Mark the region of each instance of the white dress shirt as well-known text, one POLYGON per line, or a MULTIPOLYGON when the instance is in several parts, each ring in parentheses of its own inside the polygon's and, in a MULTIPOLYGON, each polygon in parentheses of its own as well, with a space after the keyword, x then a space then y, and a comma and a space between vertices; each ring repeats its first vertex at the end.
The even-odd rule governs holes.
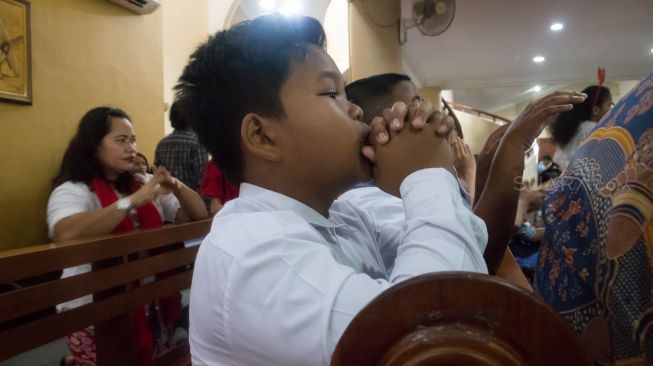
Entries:
POLYGON ((368 303, 387 288, 401 281, 423 273, 455 270, 488 273, 482 254, 488 239, 484 223, 465 206, 455 178, 445 169, 425 169, 414 173, 405 179, 400 188, 401 200, 372 187, 352 190, 337 200, 330 209, 330 221, 302 203, 284 195, 249 184, 241 184, 240 198, 228 202, 214 219, 210 233, 201 245, 195 264, 190 301, 190 340, 193 365, 328 365, 338 340, 354 316, 368 303))

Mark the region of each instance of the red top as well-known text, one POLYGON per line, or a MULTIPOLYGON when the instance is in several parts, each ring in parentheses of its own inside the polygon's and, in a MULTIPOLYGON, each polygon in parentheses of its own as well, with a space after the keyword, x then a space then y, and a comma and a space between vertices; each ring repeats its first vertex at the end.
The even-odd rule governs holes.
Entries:
POLYGON ((220 199, 224 203, 239 196, 239 187, 227 180, 222 174, 217 166, 210 160, 205 167, 200 187, 200 193, 208 197, 220 199))

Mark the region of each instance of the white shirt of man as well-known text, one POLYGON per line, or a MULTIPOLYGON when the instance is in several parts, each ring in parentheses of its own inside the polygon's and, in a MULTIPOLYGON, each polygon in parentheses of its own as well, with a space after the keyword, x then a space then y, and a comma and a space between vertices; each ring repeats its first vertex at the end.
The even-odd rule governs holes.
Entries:
POLYGON ((440 271, 466 271, 488 273, 483 257, 487 237, 485 224, 464 205, 456 179, 445 169, 423 169, 408 176, 400 186, 401 200, 372 187, 352 190, 336 200, 330 210, 330 220, 293 198, 246 183, 242 184, 239 199, 228 202, 214 219, 211 231, 202 244, 196 260, 190 300, 190 340, 193 365, 328 365, 337 342, 352 319, 365 305, 390 286, 417 275, 440 271))

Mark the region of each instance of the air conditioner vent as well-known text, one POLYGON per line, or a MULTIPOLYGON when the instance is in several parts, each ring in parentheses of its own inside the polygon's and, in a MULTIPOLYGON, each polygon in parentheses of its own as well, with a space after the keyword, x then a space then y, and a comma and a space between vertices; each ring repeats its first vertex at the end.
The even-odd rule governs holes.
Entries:
POLYGON ((107 0, 115 4, 139 14, 148 14, 154 12, 160 5, 160 0, 107 0))

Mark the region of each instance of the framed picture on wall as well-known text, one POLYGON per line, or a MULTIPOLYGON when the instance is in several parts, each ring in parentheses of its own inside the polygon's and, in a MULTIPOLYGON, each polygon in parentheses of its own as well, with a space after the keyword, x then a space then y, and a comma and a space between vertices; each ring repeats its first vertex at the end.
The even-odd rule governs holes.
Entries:
POLYGON ((30 11, 30 3, 25 0, 0 0, 0 101, 4 101, 28 104, 32 104, 31 65, 30 11))

